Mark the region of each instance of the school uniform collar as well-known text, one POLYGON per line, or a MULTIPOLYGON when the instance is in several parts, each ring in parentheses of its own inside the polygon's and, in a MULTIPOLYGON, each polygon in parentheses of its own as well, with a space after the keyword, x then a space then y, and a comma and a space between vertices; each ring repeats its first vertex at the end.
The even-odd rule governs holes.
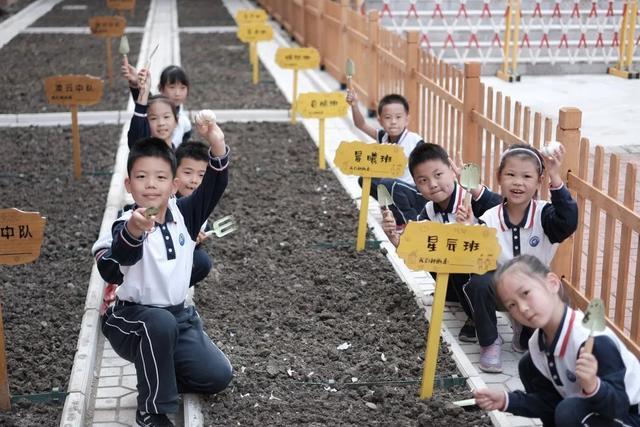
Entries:
POLYGON ((544 334, 541 328, 538 332, 538 343, 540 352, 545 353, 553 353, 555 357, 563 358, 567 348, 575 322, 581 320, 576 318, 576 311, 565 305, 564 309, 563 318, 554 338, 552 342, 549 346, 546 346, 544 340, 544 334))
POLYGON ((507 203, 506 197, 505 199, 498 209, 498 216, 501 228, 501 231, 504 231, 515 228, 519 228, 528 229, 534 227, 534 221, 536 212, 539 207, 537 201, 532 199, 527 207, 527 211, 522 220, 519 224, 512 224, 508 217, 507 209, 506 211, 505 207, 507 203))
POLYGON ((391 142, 390 137, 390 135, 385 131, 383 136, 381 140, 382 143, 390 143, 397 144, 399 145, 407 135, 409 132, 407 128, 404 128, 404 129, 397 141, 398 142, 391 142))
POLYGON ((454 181, 454 188, 449 200, 447 208, 443 210, 437 203, 433 203, 435 213, 455 214, 460 206, 463 202, 464 198, 464 190, 462 186, 458 185, 457 181, 454 181))
MULTIPOLYGON (((169 222, 176 222, 171 211, 171 204, 169 203, 168 202, 167 207, 165 214, 165 224, 169 222)), ((131 209, 131 211, 135 211, 136 209, 140 207, 137 203, 134 203, 131 209)))

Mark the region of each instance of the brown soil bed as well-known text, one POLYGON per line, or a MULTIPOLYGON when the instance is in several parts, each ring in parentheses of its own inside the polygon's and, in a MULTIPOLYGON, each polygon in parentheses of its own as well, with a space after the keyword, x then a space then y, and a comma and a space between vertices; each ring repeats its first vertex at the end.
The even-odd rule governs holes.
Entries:
POLYGON ((217 109, 288 109, 290 105, 277 86, 274 79, 261 63, 259 75, 260 79, 258 86, 252 83, 252 70, 249 60, 249 50, 247 45, 240 42, 234 33, 224 33, 194 34, 182 33, 180 37, 181 45, 182 64, 190 79, 191 88, 188 101, 188 107, 192 109, 210 108, 217 109))
POLYGON ((0 8, 0 22, 5 20, 16 14, 36 0, 18 0, 13 3, 3 8, 0 8))
MULTIPOLYGON (((0 266, 0 299, 3 309, 10 391, 11 395, 19 395, 48 392, 57 387, 64 391, 67 387, 75 351, 92 264, 88 255, 101 224, 120 127, 116 126, 93 126, 80 128, 84 177, 78 181, 73 179, 71 155, 71 129, 62 127, 0 129, 0 156, 6 161, 0 177, 0 196, 3 201, 3 208, 14 207, 27 211, 38 211, 47 219, 41 256, 31 264, 13 266, 0 266)), ((8 413, 0 413, 0 426, 53 426, 59 424, 63 404, 54 402, 34 404, 22 401, 8 413)))
MULTIPOLYGON (((235 370, 235 378, 227 391, 204 400, 205 425, 490 425, 488 417, 478 412, 466 412, 449 402, 469 396, 467 389, 438 390, 434 399, 425 402, 418 399, 427 324, 410 291, 398 278, 386 257, 378 249, 357 254, 354 248, 358 214, 357 209, 331 172, 317 170, 316 149, 302 126, 268 123, 237 124, 227 123, 222 126, 232 151, 229 187, 214 217, 233 213, 239 227, 236 233, 209 243, 216 269, 197 290, 196 303, 210 335, 230 358, 235 370), (342 249, 320 249, 323 243, 349 242, 353 245, 342 249), (337 350, 343 342, 351 345, 347 350, 337 350)), ((438 361, 438 376, 458 374, 446 348, 442 348, 438 361)))
MULTIPOLYGON (((117 11, 110 9, 106 6, 107 1, 85 0, 64 0, 52 8, 51 11, 44 15, 31 25, 35 27, 88 27, 89 19, 95 16, 109 16, 118 14, 117 11), (82 10, 73 6, 88 6, 82 10)), ((130 11, 124 11, 120 13, 127 21, 127 26, 145 26, 150 3, 150 0, 136 0, 133 16, 130 11)))
POLYGON ((178 2, 178 23, 180 27, 207 26, 231 26, 236 25, 235 21, 223 4, 221 0, 182 0, 178 2))
MULTIPOLYGON (((121 56, 117 54, 119 41, 113 40, 113 88, 109 88, 106 65, 106 44, 104 39, 88 35, 52 34, 20 34, 0 50, 0 61, 6 69, 16 71, 0 74, 0 90, 5 95, 0 98, 0 113, 34 113, 68 111, 69 108, 47 103, 44 88, 44 79, 51 76, 69 74, 87 74, 104 79, 104 90, 102 100, 97 104, 90 106, 81 106, 79 110, 125 110, 130 94, 127 83, 120 75, 121 56)), ((129 39, 131 49, 129 60, 135 64, 137 60, 142 34, 130 34, 129 39)))

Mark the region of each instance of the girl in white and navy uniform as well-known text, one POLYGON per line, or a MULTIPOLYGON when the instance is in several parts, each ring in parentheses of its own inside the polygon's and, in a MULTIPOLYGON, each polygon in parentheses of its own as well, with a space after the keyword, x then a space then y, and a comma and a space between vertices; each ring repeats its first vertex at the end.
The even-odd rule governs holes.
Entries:
MULTIPOLYGON (((486 212, 479 218, 480 222, 497 229, 497 236, 501 251, 498 261, 498 266, 518 255, 525 254, 535 255, 548 265, 552 259, 559 243, 571 235, 577 228, 578 213, 577 205, 562 182, 560 172, 564 151, 563 147, 551 155, 543 157, 535 148, 525 144, 514 144, 503 153, 497 173, 504 201, 486 212), (550 180, 551 202, 536 199, 540 183, 546 166, 550 180)), ((502 372, 501 349, 502 341, 497 332, 496 299, 492 284, 494 272, 489 272, 483 275, 473 275, 464 289, 474 311, 473 315, 481 351, 479 367, 486 372, 502 372)), ((521 335, 523 343, 518 339, 518 325, 514 324, 514 336, 518 342, 511 343, 514 350, 518 351, 525 347, 531 331, 525 329, 521 335)))
POLYGON ((572 309, 562 299, 562 285, 559 277, 550 271, 543 261, 529 255, 523 255, 513 259, 502 266, 495 274, 497 295, 514 318, 526 325, 536 329, 528 343, 529 353, 519 361, 519 372, 525 391, 508 392, 485 389, 477 390, 475 394, 477 405, 486 410, 502 410, 521 416, 541 419, 546 426, 640 426, 638 407, 640 400, 640 364, 638 360, 609 328, 595 334, 592 352, 584 351, 584 346, 589 337, 591 331, 582 325, 583 313, 572 309))

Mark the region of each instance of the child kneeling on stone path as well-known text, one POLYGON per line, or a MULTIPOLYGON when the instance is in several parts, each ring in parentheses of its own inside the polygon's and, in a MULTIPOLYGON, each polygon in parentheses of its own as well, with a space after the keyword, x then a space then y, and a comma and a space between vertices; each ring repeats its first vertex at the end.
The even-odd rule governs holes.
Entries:
MULTIPOLYGON (((424 143, 416 147, 409 156, 409 169, 418 189, 424 198, 429 199, 416 219, 420 221, 426 220, 440 223, 455 223, 457 210, 463 205, 467 191, 456 181, 456 173, 447 153, 441 146, 431 143, 424 143)), ((472 311, 468 301, 462 290, 469 278, 469 274, 450 274, 448 289, 452 290, 457 298, 447 298, 458 300, 468 317, 458 336, 460 341, 471 342, 477 342, 475 327, 472 320, 472 311)), ((501 199, 500 195, 492 192, 482 185, 480 188, 470 190, 472 197, 471 206, 475 215, 480 216, 487 210, 500 203, 501 199)), ((384 210, 382 227, 389 239, 396 247, 399 243, 399 235, 395 218, 388 210, 384 210)))
POLYGON ((592 353, 584 352, 584 345, 592 331, 582 325, 583 313, 573 309, 562 299, 562 286, 560 278, 549 270, 545 263, 532 255, 522 255, 512 259, 500 267, 494 275, 496 293, 511 315, 522 324, 536 329, 528 343, 529 352, 520 359, 518 369, 525 391, 506 392, 501 390, 480 389, 474 392, 477 404, 483 409, 505 411, 520 416, 541 419, 544 426, 640 426, 640 415, 638 410, 640 402, 640 364, 638 360, 609 328, 595 334, 592 353))
MULTIPOLYGON (((178 147, 181 143, 186 142, 191 138, 191 123, 187 115, 184 110, 184 104, 188 96, 190 86, 188 77, 184 69, 176 65, 168 65, 161 73, 158 88, 160 95, 169 100, 175 109, 176 115, 176 128, 172 135, 171 140, 174 147, 178 147)), ((130 65, 125 56, 121 69, 123 77, 128 81, 130 90, 134 101, 138 101, 142 86, 139 78, 140 74, 134 67, 130 65)), ((147 126, 147 133, 140 136, 155 136, 150 134, 147 126)))
MULTIPOLYGON (((379 143, 398 144, 403 150, 407 158, 415 147, 424 143, 423 138, 407 129, 409 118, 409 105, 407 101, 402 95, 390 94, 383 97, 378 103, 378 120, 382 128, 377 129, 367 124, 358 106, 356 91, 348 90, 346 99, 347 103, 351 105, 353 120, 356 127, 379 143)), ((408 167, 400 179, 371 179, 371 196, 377 200, 377 184, 383 184, 389 191, 395 204, 390 207, 401 229, 410 220, 415 220, 426 202, 421 193, 417 190, 408 167)), ((362 177, 358 181, 362 186, 362 177)))
POLYGON ((164 141, 156 138, 146 138, 134 144, 128 158, 125 186, 136 202, 135 208, 124 213, 112 225, 113 241, 111 247, 98 259, 98 263, 119 264, 124 280, 117 290, 115 305, 108 308, 102 319, 102 331, 118 355, 136 364, 138 403, 136 421, 139 426, 168 426, 173 425, 165 414, 178 412, 178 392, 216 393, 226 388, 232 377, 232 368, 227 358, 203 331, 201 319, 193 306, 185 307, 184 300, 189 286, 194 250, 201 226, 211 213, 222 195, 228 181, 228 161, 229 151, 224 142, 224 135, 215 122, 198 123, 198 130, 209 143, 209 163, 201 184, 191 195, 177 199, 171 196, 176 190, 175 174, 176 166, 174 153, 164 141))

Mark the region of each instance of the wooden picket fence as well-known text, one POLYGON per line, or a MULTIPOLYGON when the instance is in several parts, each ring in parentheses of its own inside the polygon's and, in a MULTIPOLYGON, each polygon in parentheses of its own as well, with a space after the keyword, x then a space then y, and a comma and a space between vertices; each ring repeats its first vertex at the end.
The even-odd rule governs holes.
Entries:
MULTIPOLYGON (((378 12, 374 11, 365 16, 351 9, 349 0, 258 0, 259 4, 287 30, 302 45, 319 49, 322 67, 340 82, 346 83, 344 68, 347 57, 355 61, 356 73, 352 82, 361 99, 370 110, 375 110, 378 99, 387 93, 401 93, 408 99, 410 106, 410 128, 423 136, 425 140, 443 145, 450 154, 461 152, 465 161, 479 164, 483 173, 483 183, 497 191, 495 171, 503 150, 512 143, 528 143, 538 148, 553 140, 560 141, 566 148, 563 177, 578 203, 580 220, 577 232, 560 246, 553 263, 553 270, 562 275, 565 287, 576 306, 584 309, 591 298, 598 296, 603 299, 608 310, 608 323, 636 355, 640 357, 640 310, 633 309, 640 306, 640 264, 637 260, 640 237, 640 218, 636 204, 637 164, 626 163, 625 177, 620 187, 620 157, 614 154, 607 156, 601 145, 590 151, 588 139, 581 137, 581 110, 574 108, 560 108, 557 122, 486 86, 480 80, 480 63, 468 63, 460 70, 430 55, 420 47, 418 31, 399 35, 380 27, 378 12), (607 191, 603 189, 603 175, 608 175, 607 191), (605 157, 609 157, 609 165, 605 166, 605 157), (618 193, 625 194, 621 201, 618 193)), ((544 182, 540 198, 549 199, 548 182, 544 182)))

